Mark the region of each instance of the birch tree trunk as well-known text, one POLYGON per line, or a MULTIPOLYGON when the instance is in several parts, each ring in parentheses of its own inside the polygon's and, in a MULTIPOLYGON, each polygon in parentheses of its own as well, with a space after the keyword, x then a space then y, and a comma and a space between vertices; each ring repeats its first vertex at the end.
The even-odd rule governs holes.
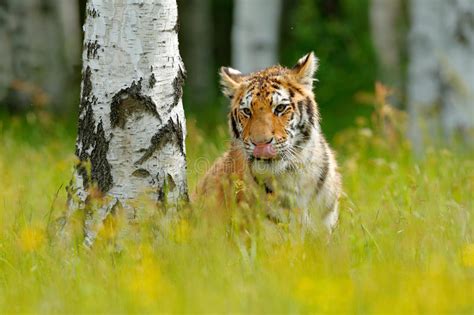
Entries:
MULTIPOLYGON (((399 39, 398 27, 401 13, 401 0, 372 0, 370 7, 370 18, 372 37, 376 54, 377 54, 379 67, 379 79, 386 85, 400 92, 401 85, 401 66, 400 57, 401 51, 400 46, 401 42, 399 39)), ((395 95, 390 102, 394 105, 398 105, 400 98, 395 95)))
POLYGON ((64 105, 74 83, 74 66, 79 65, 80 37, 78 18, 78 11, 74 0, 3 0, 0 7, 0 102, 8 105, 11 109, 18 110, 28 109, 32 105, 38 107, 50 105, 57 111, 64 111, 64 105))
POLYGON ((411 0, 411 6, 410 59, 409 67, 408 102, 410 117, 410 135, 416 150, 420 153, 428 140, 433 143, 433 139, 442 139, 450 143, 456 136, 469 145, 474 146, 474 0, 411 0))
POLYGON ((193 99, 193 103, 199 106, 210 105, 214 90, 214 83, 213 78, 214 74, 212 36, 213 29, 212 24, 211 0, 180 0, 178 3, 180 15, 182 33, 181 34, 181 44, 184 62, 186 63, 187 73, 187 83, 188 90, 193 99))
POLYGON ((232 66, 241 71, 246 73, 261 69, 268 66, 275 65, 278 61, 278 39, 282 0, 235 0, 234 5, 234 17, 232 33, 232 66))
POLYGON ((185 147, 185 120, 181 98, 184 75, 184 67, 179 53, 177 32, 178 22, 176 0, 155 0, 151 1, 133 0, 89 0, 87 4, 83 58, 83 76, 76 153, 81 163, 76 169, 74 179, 69 188, 69 216, 78 209, 86 208, 94 190, 93 184, 108 202, 88 215, 85 224, 85 243, 89 245, 94 241, 98 229, 108 214, 118 207, 124 209, 129 219, 133 218, 138 210, 133 207, 131 201, 141 195, 154 202, 166 202, 173 205, 181 199, 187 199, 185 147), (90 162, 90 175, 86 164, 90 162))

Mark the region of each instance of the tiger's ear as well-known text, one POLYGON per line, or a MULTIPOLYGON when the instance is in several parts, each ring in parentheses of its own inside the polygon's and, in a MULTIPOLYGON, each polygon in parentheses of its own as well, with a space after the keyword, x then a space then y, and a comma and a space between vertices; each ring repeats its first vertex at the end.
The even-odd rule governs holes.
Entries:
POLYGON ((319 62, 318 58, 314 54, 312 51, 298 60, 297 64, 291 69, 291 71, 296 79, 299 83, 304 85, 311 89, 312 89, 313 81, 315 81, 314 75, 318 68, 319 62))
POLYGON ((229 67, 221 67, 220 72, 220 76, 221 80, 220 80, 223 92, 227 97, 232 98, 235 93, 235 92, 240 86, 243 80, 244 75, 239 71, 229 67))

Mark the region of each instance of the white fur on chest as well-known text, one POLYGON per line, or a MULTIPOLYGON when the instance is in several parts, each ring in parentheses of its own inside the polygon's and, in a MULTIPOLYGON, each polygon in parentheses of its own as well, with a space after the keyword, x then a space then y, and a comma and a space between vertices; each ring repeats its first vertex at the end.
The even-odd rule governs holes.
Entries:
POLYGON ((309 172, 306 168, 302 167, 301 169, 289 171, 275 177, 271 180, 269 179, 266 183, 279 199, 293 207, 303 210, 312 207, 314 202, 316 199, 316 184, 313 172, 309 172))
POLYGON ((283 161, 270 164, 264 161, 257 161, 252 168, 252 172, 255 178, 259 183, 263 184, 272 192, 283 207, 297 208, 301 210, 305 210, 316 206, 318 198, 318 193, 317 182, 321 171, 319 167, 314 167, 313 163, 300 163, 292 169, 288 169, 288 165, 283 161))
POLYGON ((270 205, 272 216, 281 219, 290 214, 290 221, 299 222, 310 229, 314 227, 314 220, 322 216, 324 224, 330 229, 336 224, 338 216, 336 193, 331 185, 325 184, 334 178, 334 163, 332 154, 326 144, 317 136, 319 133, 314 132, 312 138, 307 145, 296 157, 295 161, 290 162, 283 160, 269 162, 262 160, 252 162, 251 171, 257 182, 264 185, 266 190, 272 192, 273 201, 270 205))
POLYGON ((263 183, 279 197, 287 199, 292 199, 294 206, 301 209, 305 209, 312 206, 317 196, 317 186, 318 180, 324 166, 323 163, 321 143, 318 137, 313 136, 319 133, 314 129, 312 138, 304 149, 295 156, 295 160, 291 163, 285 160, 274 161, 270 163, 262 160, 253 162, 251 170, 256 179, 261 183, 263 183))

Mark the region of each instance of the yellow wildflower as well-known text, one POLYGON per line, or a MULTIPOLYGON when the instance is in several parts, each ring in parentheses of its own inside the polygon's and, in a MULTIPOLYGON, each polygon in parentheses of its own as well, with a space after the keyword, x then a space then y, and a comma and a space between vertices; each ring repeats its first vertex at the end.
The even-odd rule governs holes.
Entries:
POLYGON ((26 228, 22 229, 19 235, 19 244, 21 249, 25 251, 31 252, 35 251, 43 245, 45 238, 44 232, 41 229, 32 227, 24 227, 26 228))
POLYGON ((464 266, 469 267, 474 267, 474 243, 466 245, 465 245, 462 251, 462 262, 464 266))
POLYGON ((310 306, 318 309, 324 312, 336 312, 347 311, 351 305, 353 297, 353 286, 349 279, 343 278, 322 278, 314 279, 307 277, 302 277, 297 283, 295 292, 297 299, 310 306))
POLYGON ((163 275, 159 264, 153 256, 151 248, 145 246, 140 249, 140 257, 137 262, 129 266, 127 266, 123 273, 123 278, 124 285, 132 295, 134 300, 145 306, 150 306, 158 302, 164 294, 170 292, 170 286, 163 275))

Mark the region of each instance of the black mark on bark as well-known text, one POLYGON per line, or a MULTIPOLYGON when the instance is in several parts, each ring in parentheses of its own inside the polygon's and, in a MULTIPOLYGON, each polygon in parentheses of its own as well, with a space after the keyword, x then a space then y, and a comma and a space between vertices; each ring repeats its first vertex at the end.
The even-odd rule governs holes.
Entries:
POLYGON ((87 52, 87 57, 88 59, 92 59, 97 57, 97 53, 99 49, 101 46, 99 45, 97 40, 94 41, 90 41, 85 44, 85 48, 87 52))
POLYGON ((167 174, 167 186, 170 191, 174 190, 176 188, 176 184, 172 176, 173 175, 167 174))
POLYGON ((164 187, 163 187, 164 185, 158 188, 158 197, 157 195, 158 202, 164 202, 166 198, 166 195, 164 187))
POLYGON ((154 87, 157 81, 155 76, 154 73, 152 73, 149 80, 149 87, 150 89, 154 87))
POLYGON ((141 178, 145 178, 150 176, 151 175, 148 170, 142 169, 138 169, 136 170, 132 173, 132 177, 133 176, 141 178))
MULTIPOLYGON (((163 203, 166 205, 167 200, 167 196, 169 192, 173 191, 178 187, 172 175, 168 173, 166 173, 162 184, 158 189, 157 194, 158 202, 163 203)), ((186 185, 184 185, 184 190, 180 192, 180 196, 181 200, 187 202, 189 201, 189 197, 186 185)))
POLYGON ((162 127, 151 139, 151 144, 146 150, 143 155, 139 160, 135 162, 135 165, 140 165, 149 159, 153 154, 155 152, 162 149, 166 144, 170 143, 179 148, 181 154, 184 158, 185 155, 183 142, 184 140, 183 130, 180 122, 176 123, 170 118, 165 126, 162 127))
POLYGON ((113 184, 111 173, 111 168, 108 162, 107 157, 107 153, 109 149, 109 143, 106 139, 105 134, 103 127, 102 122, 99 122, 95 136, 95 146, 92 151, 90 159, 91 163, 91 175, 92 181, 97 183, 99 188, 103 192, 109 191, 113 184))
POLYGON ((90 67, 88 66, 83 74, 83 88, 81 98, 81 108, 85 99, 86 98, 90 96, 92 90, 91 75, 92 73, 90 67))
MULTIPOLYGON (((180 25, 179 20, 177 20, 175 24, 172 28, 168 29, 166 29, 162 32, 170 32, 179 33, 180 25)), ((154 22, 157 19, 153 19, 154 22)))
POLYGON ((156 109, 156 106, 151 97, 142 94, 142 79, 140 79, 137 84, 134 80, 130 87, 123 89, 114 95, 112 99, 111 106, 110 121, 113 128, 117 127, 124 128, 126 121, 133 113, 146 112, 150 113, 161 121, 161 119, 156 109))
POLYGON ((183 88, 184 82, 186 75, 184 71, 183 71, 181 67, 179 67, 177 75, 173 81, 172 83, 174 92, 173 93, 174 97, 173 102, 169 110, 171 111, 175 106, 177 106, 183 94, 183 88))
POLYGON ((87 9, 87 14, 91 17, 95 18, 100 16, 100 15, 96 9, 94 8, 90 9, 87 9))
POLYGON ((77 167, 77 171, 83 180, 83 185, 86 190, 90 186, 90 182, 96 182, 100 190, 105 193, 113 186, 113 180, 111 174, 111 168, 107 158, 107 154, 109 147, 109 143, 106 139, 105 132, 101 121, 96 126, 92 106, 97 103, 97 98, 93 95, 92 90, 91 75, 92 73, 90 67, 87 67, 83 75, 83 86, 80 105, 80 116, 78 124, 78 135, 76 147, 76 154, 81 162, 77 167), (86 164, 90 161, 90 174, 88 173, 86 164))

